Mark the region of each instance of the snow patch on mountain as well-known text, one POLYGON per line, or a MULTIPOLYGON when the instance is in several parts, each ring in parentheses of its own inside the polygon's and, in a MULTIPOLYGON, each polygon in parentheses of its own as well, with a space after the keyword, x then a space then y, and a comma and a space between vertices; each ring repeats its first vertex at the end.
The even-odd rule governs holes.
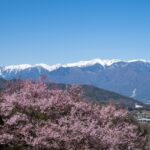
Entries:
POLYGON ((61 65, 59 64, 50 66, 46 64, 38 64, 32 65, 26 64, 23 64, 19 65, 15 65, 7 66, 3 67, 2 71, 9 71, 7 72, 15 71, 19 71, 31 68, 37 67, 41 67, 49 71, 52 71, 59 68, 61 65))
POLYGON ((108 60, 110 59, 103 59, 105 60, 99 59, 95 59, 93 60, 85 61, 81 61, 73 63, 65 64, 67 65, 61 65, 64 67, 82 67, 91 66, 97 64, 99 64, 103 66, 103 67, 108 66, 109 66, 120 61, 121 60, 113 59, 108 60))
POLYGON ((137 94, 135 93, 137 93, 137 89, 135 88, 132 92, 132 93, 131 97, 134 98, 135 98, 137 94))
POLYGON ((57 69, 61 67, 61 65, 60 64, 52 65, 51 66, 46 64, 36 64, 31 67, 41 67, 49 71, 52 71, 57 69))
POLYGON ((6 71, 20 70, 23 70, 31 67, 31 65, 27 64, 23 64, 19 65, 12 65, 3 67, 3 70, 6 71))
POLYGON ((150 61, 149 61, 142 59, 133 59, 135 60, 131 60, 127 61, 128 63, 137 62, 150 63, 150 61))

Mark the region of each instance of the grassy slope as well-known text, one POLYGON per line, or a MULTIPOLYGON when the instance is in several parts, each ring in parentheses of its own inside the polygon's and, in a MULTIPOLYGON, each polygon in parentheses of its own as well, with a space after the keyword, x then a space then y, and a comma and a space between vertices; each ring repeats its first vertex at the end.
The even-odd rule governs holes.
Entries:
MULTIPOLYGON (((140 102, 131 98, 121 95, 117 93, 106 90, 92 86, 88 85, 81 85, 83 92, 83 96, 90 101, 92 101, 104 104, 110 103, 110 102, 120 106, 122 107, 126 107, 127 109, 127 107, 134 108, 135 104, 136 103, 142 105, 144 104, 140 102)), ((64 89, 68 86, 69 86, 71 85, 59 84, 50 83, 49 86, 49 88, 57 88, 64 89)))

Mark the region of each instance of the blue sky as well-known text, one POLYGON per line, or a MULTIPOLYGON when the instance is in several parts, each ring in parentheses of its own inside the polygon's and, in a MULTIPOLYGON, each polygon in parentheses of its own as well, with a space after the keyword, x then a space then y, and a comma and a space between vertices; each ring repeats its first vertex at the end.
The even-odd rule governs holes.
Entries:
POLYGON ((44 63, 51 64, 72 62, 80 60, 87 60, 97 58, 109 59, 113 58, 126 59, 134 59, 138 58, 150 60, 150 0, 0 0, 0 66, 14 64, 28 63, 32 64, 39 63, 44 63))

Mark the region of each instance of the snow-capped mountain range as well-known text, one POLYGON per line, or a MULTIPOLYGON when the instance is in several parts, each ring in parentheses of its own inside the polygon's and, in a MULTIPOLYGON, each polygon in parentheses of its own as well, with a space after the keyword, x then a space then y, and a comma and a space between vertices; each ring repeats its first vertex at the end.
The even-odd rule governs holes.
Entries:
POLYGON ((48 81, 49 80, 59 83, 88 84, 92 85, 119 93, 128 96, 133 97, 137 99, 145 102, 149 102, 150 100, 150 91, 149 93, 150 85, 150 61, 142 60, 132 60, 126 61, 115 59, 108 60, 98 59, 93 59, 95 60, 84 61, 74 62, 76 63, 62 64, 51 65, 43 64, 37 64, 33 65, 27 64, 15 65, 0 67, 0 77, 7 80, 12 79, 20 78, 21 79, 31 79, 35 80, 37 79, 42 75, 46 75, 48 81))
POLYGON ((27 64, 13 65, 1 67, 1 71, 10 71, 19 70, 23 70, 36 67, 41 67, 49 71, 52 71, 57 69, 61 67, 67 68, 68 67, 86 67, 91 66, 97 64, 99 64, 103 66, 103 67, 108 66, 110 66, 114 64, 115 63, 122 62, 126 63, 137 62, 150 63, 149 61, 143 60, 142 59, 136 60, 131 60, 127 61, 116 59, 92 59, 94 60, 85 61, 81 61, 73 63, 65 64, 48 65, 46 64, 37 64, 33 65, 27 64))

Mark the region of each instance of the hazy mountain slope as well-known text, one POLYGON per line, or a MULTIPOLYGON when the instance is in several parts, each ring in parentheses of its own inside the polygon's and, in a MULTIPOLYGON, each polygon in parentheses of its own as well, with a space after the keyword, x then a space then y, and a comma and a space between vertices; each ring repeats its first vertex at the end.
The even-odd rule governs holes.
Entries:
POLYGON ((81 68, 77 67, 71 68, 60 68, 57 70, 53 71, 49 74, 49 78, 53 81, 60 83, 68 83, 87 84, 92 85, 105 89, 117 92, 118 93, 128 96, 128 97, 133 96, 137 99, 143 101, 148 102, 150 99, 150 91, 149 93, 150 85, 150 65, 149 63, 139 62, 135 62, 128 64, 126 63, 122 63, 114 64, 105 68, 98 64, 93 65, 93 66, 81 68), (134 91, 136 91, 134 95, 133 94, 134 91))
MULTIPOLYGON (((122 107, 134 108, 135 106, 135 104, 143 105, 144 107, 144 104, 134 99, 121 95, 117 93, 106 90, 92 86, 88 85, 81 85, 82 91, 83 91, 83 95, 87 100, 95 102, 100 102, 98 103, 105 104, 112 103, 122 107)), ((48 85, 50 89, 57 88, 64 89, 69 86, 71 85, 53 83, 49 83, 48 85)))
POLYGON ((0 79, 0 91, 1 91, 6 87, 7 81, 3 79, 0 79))

